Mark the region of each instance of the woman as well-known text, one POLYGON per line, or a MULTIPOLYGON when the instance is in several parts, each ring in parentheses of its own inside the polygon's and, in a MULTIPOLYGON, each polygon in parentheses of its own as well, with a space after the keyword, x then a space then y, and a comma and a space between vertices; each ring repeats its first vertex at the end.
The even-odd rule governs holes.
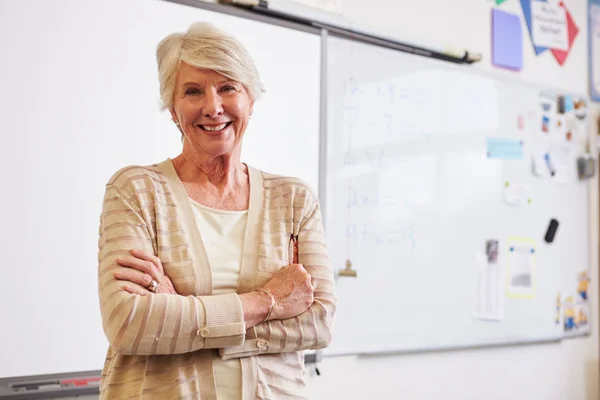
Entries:
POLYGON ((100 224, 99 255, 99 293, 104 330, 110 343, 100 386, 101 399, 271 399, 304 398, 304 370, 302 350, 323 348, 329 345, 336 304, 333 275, 327 253, 318 200, 303 181, 262 172, 240 162, 242 139, 262 87, 253 61, 239 41, 208 24, 196 23, 185 34, 172 34, 158 44, 157 57, 162 101, 182 135, 182 153, 175 158, 149 167, 130 166, 117 172, 107 184, 100 224))

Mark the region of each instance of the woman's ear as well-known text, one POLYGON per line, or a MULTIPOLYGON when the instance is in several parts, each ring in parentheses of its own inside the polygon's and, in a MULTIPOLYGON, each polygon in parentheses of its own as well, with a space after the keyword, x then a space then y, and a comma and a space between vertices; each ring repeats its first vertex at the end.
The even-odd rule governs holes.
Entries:
POLYGON ((249 116, 250 118, 253 114, 254 101, 252 101, 249 108, 249 116))
POLYGON ((177 125, 179 125, 178 117, 177 116, 173 108, 172 108, 168 111, 170 111, 172 118, 173 122, 177 125))

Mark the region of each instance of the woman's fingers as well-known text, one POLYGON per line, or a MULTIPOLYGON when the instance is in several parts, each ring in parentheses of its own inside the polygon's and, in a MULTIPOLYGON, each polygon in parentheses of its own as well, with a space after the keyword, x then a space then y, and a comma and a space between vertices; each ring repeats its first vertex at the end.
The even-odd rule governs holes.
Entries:
MULTIPOLYGON (((118 279, 131 282, 141 286, 145 290, 149 291, 151 283, 155 280, 157 285, 152 291, 153 293, 178 294, 168 276, 164 274, 164 270, 161 262, 159 258, 150 253, 135 249, 130 251, 133 257, 121 257, 116 260, 118 264, 125 267, 129 267, 122 270, 114 274, 115 278, 118 279)), ((131 293, 140 293, 137 291, 127 291, 131 293)))
POLYGON ((149 287, 151 283, 154 278, 147 273, 141 272, 135 269, 126 269, 115 273, 114 276, 117 279, 127 281, 141 286, 145 288, 149 287))
POLYGON ((117 261, 119 265, 129 267, 148 275, 152 278, 158 281, 162 275, 162 274, 151 261, 147 261, 142 259, 131 257, 126 257, 122 258, 118 258, 117 261))
POLYGON ((124 290, 131 294, 136 294, 144 296, 148 294, 150 292, 146 289, 141 287, 141 286, 133 284, 128 284, 124 286, 124 290))
POLYGON ((152 263, 160 273, 161 275, 164 274, 162 264, 159 258, 153 254, 136 249, 131 249, 131 254, 138 258, 152 263))

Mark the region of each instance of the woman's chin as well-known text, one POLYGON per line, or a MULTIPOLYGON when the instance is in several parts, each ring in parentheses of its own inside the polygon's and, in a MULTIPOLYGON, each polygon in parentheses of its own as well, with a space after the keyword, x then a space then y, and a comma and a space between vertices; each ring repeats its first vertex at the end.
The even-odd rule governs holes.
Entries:
POLYGON ((232 143, 227 142, 223 143, 212 143, 201 146, 200 151, 206 155, 210 157, 219 157, 228 155, 233 153, 235 149, 235 145, 232 143))
POLYGON ((231 135, 227 133, 216 136, 203 135, 191 136, 191 147, 199 156, 219 157, 231 154, 236 150, 238 143, 235 139, 235 135, 231 135))

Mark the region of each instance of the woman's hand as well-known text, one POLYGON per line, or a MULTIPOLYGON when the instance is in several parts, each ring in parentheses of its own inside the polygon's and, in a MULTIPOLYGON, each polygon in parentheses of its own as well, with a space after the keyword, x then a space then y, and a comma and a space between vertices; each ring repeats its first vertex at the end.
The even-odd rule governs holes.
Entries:
POLYGON ((121 280, 130 282, 123 288, 128 292, 133 294, 144 295, 151 293, 156 293, 177 294, 169 277, 165 273, 160 259, 152 254, 135 249, 130 251, 133 257, 128 257, 118 258, 117 261, 121 266, 128 267, 125 271, 121 271, 114 274, 115 278, 121 280), (153 279, 158 285, 153 292, 150 289, 153 279))
POLYGON ((304 312, 314 303, 314 289, 311 283, 311 277, 301 264, 293 264, 284 268, 273 276, 262 288, 267 290, 275 297, 276 303, 268 320, 274 319, 281 320, 295 317, 304 312))

